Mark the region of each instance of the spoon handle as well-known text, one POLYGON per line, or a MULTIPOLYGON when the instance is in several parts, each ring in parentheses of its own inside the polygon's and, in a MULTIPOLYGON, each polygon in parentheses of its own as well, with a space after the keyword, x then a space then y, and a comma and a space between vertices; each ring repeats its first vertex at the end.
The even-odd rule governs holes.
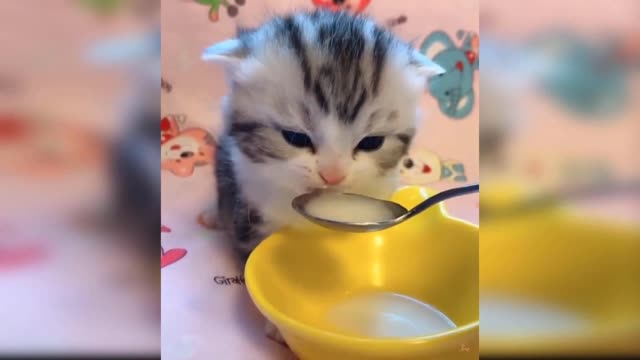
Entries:
POLYGON ((479 190, 479 184, 473 184, 471 185, 465 186, 446 190, 436 194, 428 198, 410 210, 405 216, 405 220, 414 216, 420 213, 431 206, 440 202, 451 198, 460 196, 480 191, 479 190))

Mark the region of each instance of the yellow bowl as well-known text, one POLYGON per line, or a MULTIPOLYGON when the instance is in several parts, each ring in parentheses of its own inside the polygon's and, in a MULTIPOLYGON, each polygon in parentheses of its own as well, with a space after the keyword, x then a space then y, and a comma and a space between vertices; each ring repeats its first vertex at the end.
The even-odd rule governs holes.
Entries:
MULTIPOLYGON (((493 312, 494 319, 482 311, 481 354, 488 356, 526 356, 565 355, 569 356, 592 355, 640 355, 640 286, 640 263, 637 258, 640 253, 640 230, 637 225, 617 224, 556 206, 526 214, 491 220, 483 219, 480 241, 480 309, 497 299, 506 299, 509 304, 519 303, 517 312, 528 312, 527 307, 538 313, 534 332, 491 329, 490 322, 508 317, 515 323, 520 316, 501 312, 493 312), (540 316, 551 308, 561 322, 553 321, 542 326, 549 326, 548 330, 540 328, 540 316)), ((495 208, 518 202, 524 197, 525 191, 514 184, 485 184, 481 196, 483 208, 495 208)), ((532 327, 520 321, 519 328, 532 327)))
MULTIPOLYGON (((359 234, 336 232, 316 227, 309 231, 286 230, 270 236, 257 247, 248 260, 245 270, 247 288, 253 301, 262 314, 277 326, 290 348, 303 360, 414 359, 478 359, 478 226, 448 216, 442 206, 436 206, 400 225, 380 232, 359 234), (408 296, 432 305, 448 316, 458 326, 452 330, 429 336, 406 338, 368 338, 352 336, 334 331, 326 316, 328 309, 351 294, 374 290, 392 292, 408 296)), ((420 187, 406 187, 398 191, 392 199, 409 209, 434 193, 420 187)))

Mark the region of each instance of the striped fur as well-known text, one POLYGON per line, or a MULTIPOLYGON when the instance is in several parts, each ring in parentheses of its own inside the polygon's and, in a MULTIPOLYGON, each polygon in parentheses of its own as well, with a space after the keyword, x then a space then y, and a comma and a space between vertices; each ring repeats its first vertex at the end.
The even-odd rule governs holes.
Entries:
POLYGON ((247 50, 259 51, 264 44, 256 45, 256 38, 266 37, 272 32, 279 46, 290 49, 298 63, 305 91, 311 93, 324 113, 335 112, 342 121, 349 123, 354 121, 365 102, 377 95, 381 75, 388 52, 391 47, 396 47, 409 49, 407 45, 396 40, 386 29, 376 26, 365 17, 352 15, 344 12, 335 13, 328 11, 319 10, 312 13, 299 13, 284 17, 275 18, 256 31, 242 31, 238 36, 247 50), (310 52, 315 54, 314 61, 310 61, 310 52))

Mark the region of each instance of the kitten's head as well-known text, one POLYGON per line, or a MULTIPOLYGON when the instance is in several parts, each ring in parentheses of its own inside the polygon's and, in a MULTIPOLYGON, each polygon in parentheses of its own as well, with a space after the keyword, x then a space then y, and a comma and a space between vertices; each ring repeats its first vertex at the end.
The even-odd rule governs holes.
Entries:
POLYGON ((235 140, 245 162, 267 180, 277 182, 297 193, 329 185, 353 192, 375 194, 381 183, 392 177, 398 162, 406 152, 415 132, 418 102, 429 77, 444 72, 442 68, 367 18, 346 13, 319 10, 311 13, 303 12, 275 18, 256 29, 240 31, 238 37, 212 46, 205 50, 202 59, 223 63, 229 76, 231 91, 224 104, 227 133, 235 140))

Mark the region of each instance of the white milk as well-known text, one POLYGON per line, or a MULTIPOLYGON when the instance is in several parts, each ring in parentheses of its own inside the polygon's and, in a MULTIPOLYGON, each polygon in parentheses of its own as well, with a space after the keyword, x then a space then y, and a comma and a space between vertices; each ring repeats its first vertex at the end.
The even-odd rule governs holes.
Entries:
POLYGON ((395 218, 392 212, 379 202, 370 198, 355 196, 351 196, 339 193, 325 193, 311 200, 307 203, 305 208, 308 214, 322 219, 343 222, 361 223, 366 222, 378 222, 390 220, 395 218))
POLYGON ((335 331, 348 335, 372 338, 402 338, 432 335, 453 329, 457 326, 441 312, 429 305, 409 297, 389 292, 371 292, 350 297, 333 306, 328 310, 327 319, 335 331))
POLYGON ((483 295, 480 302, 481 336, 497 337, 508 336, 540 336, 574 334, 587 331, 590 326, 590 322, 578 314, 568 309, 544 302, 515 298, 483 295))

